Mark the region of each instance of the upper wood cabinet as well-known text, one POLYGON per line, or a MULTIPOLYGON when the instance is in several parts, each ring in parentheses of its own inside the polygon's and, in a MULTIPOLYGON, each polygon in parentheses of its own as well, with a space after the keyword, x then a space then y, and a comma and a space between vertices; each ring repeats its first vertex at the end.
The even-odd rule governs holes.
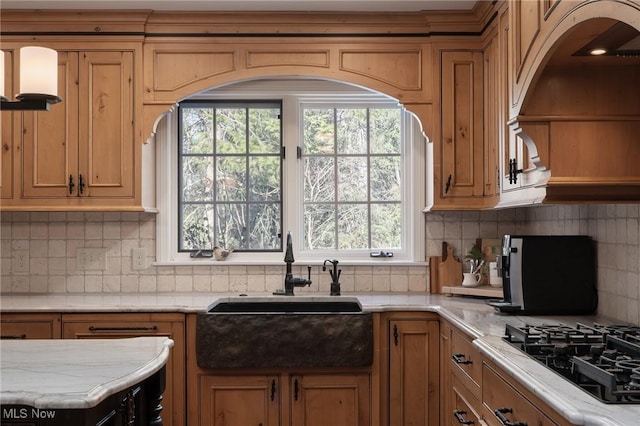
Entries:
POLYGON ((480 208, 486 206, 485 177, 495 182, 495 173, 488 177, 485 172, 485 147, 483 137, 483 78, 484 68, 482 50, 440 50, 441 95, 440 128, 441 135, 440 141, 434 149, 434 165, 435 181, 433 209, 441 210, 467 208, 480 208))
POLYGON ((60 103, 52 106, 49 111, 3 113, 3 120, 18 120, 21 129, 10 134, 3 129, 3 139, 21 149, 15 151, 11 163, 16 190, 7 194, 3 184, 3 195, 8 194, 2 205, 2 210, 140 210, 140 161, 141 149, 134 139, 135 128, 134 50, 109 49, 80 51, 60 50, 58 71, 60 103))

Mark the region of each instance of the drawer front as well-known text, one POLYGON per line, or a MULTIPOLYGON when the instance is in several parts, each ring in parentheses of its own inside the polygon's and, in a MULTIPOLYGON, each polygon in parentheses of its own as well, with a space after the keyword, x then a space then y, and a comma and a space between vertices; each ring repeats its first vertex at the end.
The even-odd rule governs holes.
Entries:
POLYGON ((513 387, 509 384, 495 371, 486 364, 483 367, 483 385, 482 389, 483 411, 483 415, 489 425, 502 426, 509 424, 523 424, 541 426, 551 426, 556 424, 530 402, 513 387))
POLYGON ((457 376, 453 374, 452 379, 452 391, 453 411, 449 413, 444 413, 444 424, 452 426, 469 425, 480 425, 484 424, 481 420, 480 410, 481 404, 471 392, 470 390, 465 387, 457 376))
POLYGON ((461 380, 474 394, 480 400, 480 385, 482 377, 482 360, 480 354, 473 346, 470 339, 454 330, 451 337, 451 351, 452 357, 451 361, 453 365, 452 369, 454 373, 462 373, 458 375, 461 380))

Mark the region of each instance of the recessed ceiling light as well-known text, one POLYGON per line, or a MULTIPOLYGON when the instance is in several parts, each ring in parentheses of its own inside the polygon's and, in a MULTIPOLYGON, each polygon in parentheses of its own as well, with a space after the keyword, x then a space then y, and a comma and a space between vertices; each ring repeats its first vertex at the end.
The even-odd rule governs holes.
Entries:
POLYGON ((595 56, 602 55, 606 53, 607 53, 607 49, 601 48, 595 48, 589 51, 590 54, 595 56))

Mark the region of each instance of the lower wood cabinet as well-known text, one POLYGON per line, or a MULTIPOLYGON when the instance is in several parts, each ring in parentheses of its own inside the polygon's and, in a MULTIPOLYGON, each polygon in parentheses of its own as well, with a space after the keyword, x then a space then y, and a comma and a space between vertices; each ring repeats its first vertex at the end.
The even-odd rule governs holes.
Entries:
POLYGON ((61 337, 61 318, 60 314, 54 313, 25 313, 9 314, 3 313, 0 317, 0 339, 55 339, 61 337))
POLYGON ((199 379, 198 424, 202 426, 219 426, 240 425, 273 426, 284 425, 301 426, 370 426, 369 374, 338 374, 334 373, 302 374, 286 374, 244 375, 238 373, 233 375, 221 374, 202 375, 199 379))
POLYGON ((491 426, 500 426, 512 424, 524 424, 540 426, 550 426, 559 424, 552 420, 542 410, 544 406, 535 404, 522 394, 503 377, 500 372, 485 363, 483 366, 483 403, 484 417, 487 423, 491 426))
POLYGON ((391 426, 435 426, 440 424, 439 419, 439 328, 438 317, 428 314, 413 313, 409 315, 403 314, 390 314, 386 315, 388 362, 388 384, 387 415, 382 416, 382 423, 391 426))
POLYGON ((171 350, 166 367, 166 389, 164 393, 162 403, 163 407, 162 416, 164 426, 185 426, 185 395, 186 391, 185 372, 185 334, 184 315, 177 313, 133 313, 129 314, 111 313, 92 313, 90 314, 62 314, 62 337, 66 339, 100 339, 121 338, 145 336, 165 336, 174 340, 174 346, 171 350))

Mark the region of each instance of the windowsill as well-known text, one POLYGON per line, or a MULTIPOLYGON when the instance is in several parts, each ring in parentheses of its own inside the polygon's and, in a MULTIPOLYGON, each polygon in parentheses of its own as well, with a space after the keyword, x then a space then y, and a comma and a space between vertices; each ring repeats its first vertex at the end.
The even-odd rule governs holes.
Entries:
MULTIPOLYGON (((259 266, 286 266, 283 261, 276 262, 274 261, 247 261, 243 260, 239 261, 229 260, 223 261, 201 260, 195 260, 193 261, 174 261, 154 262, 150 265, 155 267, 170 266, 259 266)), ((401 260, 385 260, 378 259, 374 260, 350 260, 340 261, 340 265, 352 266, 428 266, 428 262, 424 262, 401 260)), ((323 261, 316 260, 309 261, 301 260, 296 260, 293 266, 323 266, 323 261)))

